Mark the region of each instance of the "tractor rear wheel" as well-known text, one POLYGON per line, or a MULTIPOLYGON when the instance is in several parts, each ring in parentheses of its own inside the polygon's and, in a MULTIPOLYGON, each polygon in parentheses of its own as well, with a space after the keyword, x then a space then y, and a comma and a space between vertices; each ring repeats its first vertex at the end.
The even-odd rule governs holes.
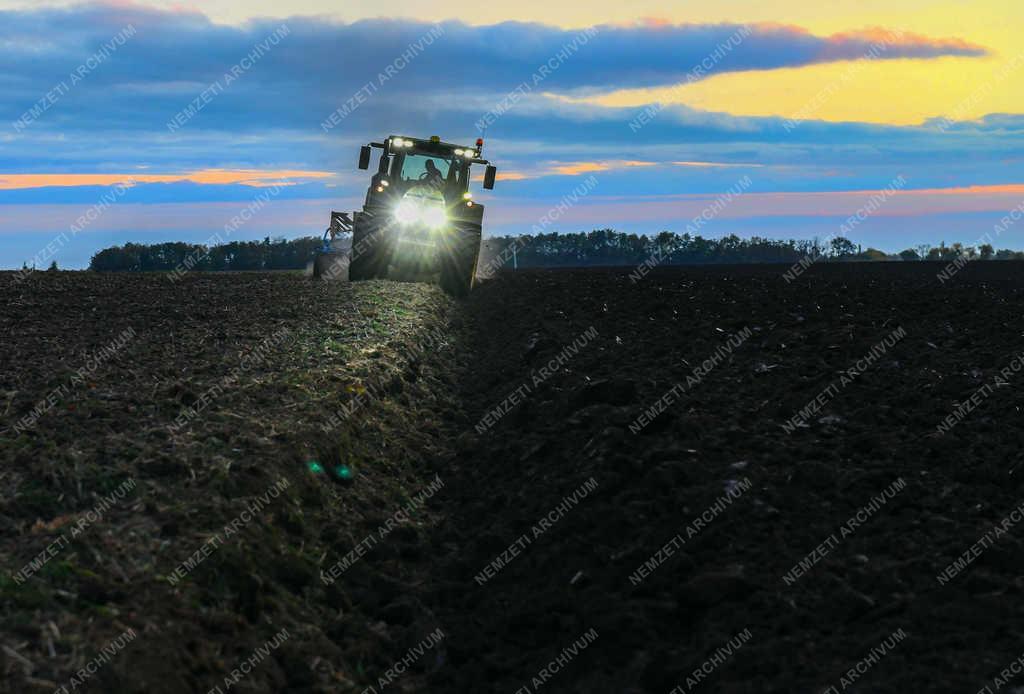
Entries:
POLYGON ((481 243, 481 238, 479 234, 466 234, 451 247, 447 255, 443 260, 440 276, 440 285, 445 292, 456 297, 464 297, 470 293, 474 283, 481 243))

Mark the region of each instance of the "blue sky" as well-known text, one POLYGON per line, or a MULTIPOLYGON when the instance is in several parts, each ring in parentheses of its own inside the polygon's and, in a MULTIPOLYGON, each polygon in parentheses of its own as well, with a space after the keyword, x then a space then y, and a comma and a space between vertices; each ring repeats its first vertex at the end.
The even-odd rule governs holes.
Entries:
MULTIPOLYGON (((242 3, 213 2, 204 11, 161 2, 57 5, 0 1, 0 92, 0 268, 51 255, 64 267, 85 267, 92 253, 112 243, 208 239, 260 195, 269 201, 233 238, 319 235, 331 211, 358 207, 367 181, 355 166, 359 145, 394 133, 473 142, 486 121, 486 152, 502 173, 496 191, 478 196, 488 205, 488 233, 526 233, 588 175, 598 184, 551 228, 565 232, 607 227, 642 233, 684 229, 721 194, 748 177, 751 186, 700 229, 707 236, 828 237, 896 179, 906 183, 848 234, 856 242, 893 251, 922 243, 975 242, 1024 201, 1023 60, 998 28, 1021 10, 1001 1, 972 3, 971 20, 952 23, 934 4, 866 2, 867 15, 821 14, 780 3, 778 17, 736 0, 730 20, 671 11, 656 19, 619 17, 622 7, 598 3, 583 16, 553 14, 531 2, 514 12, 480 17, 447 2, 431 6, 403 4, 402 18, 380 18, 360 3, 341 16, 322 3, 297 1, 284 16, 254 17, 242 3)), ((1024 223, 1003 232, 995 245, 1024 249, 1024 223)))

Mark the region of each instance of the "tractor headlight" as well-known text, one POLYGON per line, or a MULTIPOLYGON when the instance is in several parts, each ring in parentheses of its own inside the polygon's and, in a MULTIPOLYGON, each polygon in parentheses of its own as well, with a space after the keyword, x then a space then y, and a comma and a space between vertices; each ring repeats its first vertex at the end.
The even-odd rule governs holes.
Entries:
POLYGON ((420 207, 413 201, 409 199, 403 199, 396 207, 394 213, 396 220, 403 224, 411 224, 417 222, 420 218, 420 207))
POLYGON ((447 222, 447 214, 443 207, 436 206, 432 206, 423 210, 422 217, 422 222, 432 229, 438 229, 444 226, 447 222))
POLYGON ((404 225, 421 224, 435 231, 447 225, 447 213, 442 204, 425 204, 415 199, 404 198, 394 209, 395 220, 404 225))

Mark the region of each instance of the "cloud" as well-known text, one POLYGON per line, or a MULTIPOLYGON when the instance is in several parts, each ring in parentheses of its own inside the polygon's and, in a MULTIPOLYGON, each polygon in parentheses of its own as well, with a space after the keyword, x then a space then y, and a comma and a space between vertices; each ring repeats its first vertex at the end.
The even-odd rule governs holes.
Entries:
POLYGON ((705 161, 673 161, 672 164, 676 166, 695 168, 764 168, 766 164, 741 163, 709 162, 705 161))
POLYGON ((976 120, 960 120, 944 118, 936 118, 930 119, 924 123, 925 126, 955 132, 972 134, 981 133, 997 133, 1005 135, 1014 135, 1018 136, 1024 132, 1024 115, 1018 114, 991 114, 976 120))
POLYGON ((302 180, 334 177, 334 173, 317 171, 267 170, 244 170, 206 169, 192 172, 165 174, 124 173, 115 174, 75 173, 40 174, 0 174, 0 190, 10 190, 91 186, 111 186, 119 184, 164 183, 188 182, 205 185, 226 185, 235 184, 251 187, 294 185, 295 179, 302 180))
POLYGON ((549 175, 554 174, 572 176, 624 168, 632 168, 656 166, 659 162, 628 160, 617 160, 613 161, 601 161, 562 163, 555 163, 537 175, 549 175))
POLYGON ((963 56, 980 57, 989 55, 989 51, 983 46, 958 38, 931 38, 921 34, 887 29, 879 26, 867 29, 833 34, 825 39, 820 50, 820 61, 825 62, 837 60, 854 60, 877 53, 879 58, 935 58, 945 56, 963 56))
POLYGON ((669 86, 686 80, 699 65, 701 77, 732 71, 766 70, 861 58, 873 52, 877 60, 985 55, 986 49, 958 39, 892 34, 882 29, 818 36, 796 26, 769 24, 661 24, 646 22, 571 30, 535 23, 507 22, 479 27, 449 20, 436 25, 411 20, 373 19, 341 24, 321 17, 295 17, 276 22, 256 21, 239 26, 218 25, 195 11, 169 11, 122 2, 0 12, 0 59, 6 70, 0 85, 0 122, 18 120, 56 89, 58 98, 27 128, 93 129, 113 128, 165 132, 168 120, 209 96, 182 130, 220 128, 240 132, 256 128, 315 128, 336 109, 362 94, 373 102, 375 114, 391 109, 399 122, 412 95, 432 103, 475 100, 493 103, 520 87, 569 94, 608 92, 624 88, 669 86), (129 26, 132 36, 71 85, 77 71, 129 26), (266 40, 284 27, 288 32, 270 45, 266 40))
MULTIPOLYGON (((310 17, 219 26, 197 11, 167 11, 121 2, 0 12, 0 58, 6 69, 0 81, 0 170, 24 175, 129 172, 146 165, 154 175, 207 170, 345 172, 340 185, 351 191, 364 186, 353 167, 357 145, 394 133, 443 134, 448 141, 476 139, 475 123, 525 83, 531 87, 488 128, 488 151, 500 156, 504 180, 520 182, 579 164, 609 175, 623 172, 622 161, 680 162, 676 176, 691 169, 708 172, 746 164, 782 166, 813 162, 838 168, 916 158, 928 161, 968 150, 981 159, 1013 121, 949 128, 946 135, 963 135, 955 141, 933 127, 913 129, 807 121, 790 133, 779 118, 745 118, 669 104, 638 133, 627 127, 639 110, 607 107, 558 98, 575 91, 676 83, 716 50, 723 54, 708 72, 759 70, 857 58, 874 49, 878 59, 981 55, 985 50, 960 40, 897 34, 880 29, 819 36, 797 27, 773 24, 679 24, 651 21, 574 30, 516 22, 482 26, 380 19, 345 23, 310 17), (135 28, 132 37, 18 133, 2 124, 15 121, 127 26, 135 28), (325 134, 320 124, 356 97, 358 106, 325 134), (532 76, 561 52, 565 58, 534 88, 532 76), (168 129, 168 122, 191 107, 195 111, 182 126, 168 129), (259 48, 284 25, 289 32, 274 45, 259 48), (741 42, 729 41, 745 28, 750 32, 741 42)), ((264 182, 290 179, 269 173, 264 182)))

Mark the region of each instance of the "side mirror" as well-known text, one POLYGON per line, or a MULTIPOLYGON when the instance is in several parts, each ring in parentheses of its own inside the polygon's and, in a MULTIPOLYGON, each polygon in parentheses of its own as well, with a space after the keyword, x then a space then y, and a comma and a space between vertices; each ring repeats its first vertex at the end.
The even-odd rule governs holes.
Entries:
POLYGON ((483 189, 491 190, 494 188, 497 171, 496 167, 490 165, 486 167, 483 185, 483 189))
POLYGON ((386 177, 388 173, 390 162, 390 158, 386 150, 382 152, 378 168, 378 175, 382 177, 386 177))
POLYGON ((359 169, 364 170, 368 169, 370 161, 371 155, 371 146, 364 146, 360 148, 359 163, 359 169))

